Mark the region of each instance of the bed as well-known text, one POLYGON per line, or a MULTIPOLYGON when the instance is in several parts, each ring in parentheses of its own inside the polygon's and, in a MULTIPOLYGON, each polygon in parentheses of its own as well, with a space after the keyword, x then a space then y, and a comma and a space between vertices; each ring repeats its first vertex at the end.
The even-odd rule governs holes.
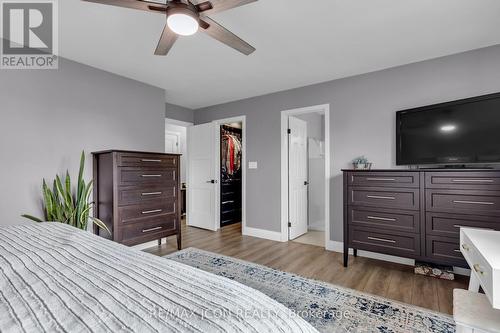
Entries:
POLYGON ((60 223, 40 223, 32 225, 0 227, 0 332, 219 332, 317 332, 314 328, 280 304, 258 291, 228 279, 214 275, 180 263, 141 252, 60 223))

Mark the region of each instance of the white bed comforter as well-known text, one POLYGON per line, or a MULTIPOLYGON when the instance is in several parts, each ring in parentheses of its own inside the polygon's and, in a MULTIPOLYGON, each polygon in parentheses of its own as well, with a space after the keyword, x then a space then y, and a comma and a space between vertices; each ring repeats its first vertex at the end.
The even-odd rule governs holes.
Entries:
POLYGON ((288 311, 285 307, 259 292, 236 282, 169 260, 140 252, 59 223, 42 223, 25 226, 0 227, 0 332, 219 332, 317 332, 308 323, 288 311))

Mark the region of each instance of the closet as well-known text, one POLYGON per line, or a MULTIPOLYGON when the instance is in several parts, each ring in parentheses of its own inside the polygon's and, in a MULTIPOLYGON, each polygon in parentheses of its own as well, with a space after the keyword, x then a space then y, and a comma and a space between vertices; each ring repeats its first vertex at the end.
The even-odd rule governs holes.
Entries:
POLYGON ((242 128, 237 124, 222 125, 220 130, 221 140, 221 155, 221 178, 221 198, 220 219, 221 227, 235 223, 241 222, 242 218, 242 167, 241 163, 242 159, 242 128))

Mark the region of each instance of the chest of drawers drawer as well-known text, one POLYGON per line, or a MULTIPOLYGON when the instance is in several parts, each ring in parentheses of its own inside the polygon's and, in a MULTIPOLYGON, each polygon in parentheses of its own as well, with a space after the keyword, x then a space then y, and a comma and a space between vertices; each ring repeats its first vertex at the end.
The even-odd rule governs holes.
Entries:
POLYGON ((156 169, 134 168, 130 168, 118 168, 117 172, 118 182, 119 186, 128 186, 132 185, 137 186, 145 186, 149 185, 164 186, 171 186, 176 184, 178 177, 177 173, 177 169, 156 169))
POLYGON ((379 187, 348 187, 349 205, 371 206, 372 207, 401 209, 414 210, 418 210, 420 206, 419 190, 410 188, 406 189, 397 188, 399 189, 379 187))
POLYGON ((155 218, 145 222, 132 224, 120 227, 118 232, 119 236, 123 243, 127 244, 133 244, 140 243, 142 239, 146 239, 146 241, 152 238, 163 237, 162 234, 176 229, 176 220, 175 215, 171 214, 169 215, 164 215, 161 219, 155 218))
POLYGON ((486 191, 464 190, 444 190, 430 189, 426 191, 426 211, 458 213, 484 215, 500 215, 500 191, 486 191))
POLYGON ((485 190, 500 191, 500 172, 456 172, 425 172, 425 184, 426 188, 445 189, 466 189, 472 190, 476 189, 481 190, 485 190))
POLYGON ((120 167, 131 167, 154 168, 177 168, 177 156, 172 156, 160 154, 130 153, 123 152, 125 153, 117 153, 117 165, 120 167))
POLYGON ((384 231, 379 229, 367 228, 361 228, 352 226, 349 232, 350 243, 357 249, 395 255, 412 258, 420 256, 420 238, 418 234, 393 231, 384 231))
POLYGON ((460 251, 460 244, 459 239, 455 238, 443 237, 428 235, 426 237, 426 256, 437 261, 448 262, 446 263, 452 264, 463 267, 466 267, 466 263, 460 251))
POLYGON ((495 230, 500 230, 500 219, 496 217, 474 215, 456 214, 442 213, 428 212, 426 215, 426 230, 427 234, 436 236, 449 237, 458 239, 460 235, 460 228, 464 227, 481 228, 495 230))
POLYGON ((147 203, 135 205, 131 205, 120 207, 118 209, 118 223, 123 225, 128 224, 135 223, 147 220, 157 220, 163 218, 165 215, 174 214, 176 213, 176 200, 172 199, 163 200, 156 202, 147 203))
POLYGON ((167 200, 176 199, 178 190, 176 186, 155 187, 154 186, 144 187, 122 187, 118 189, 118 206, 124 206, 133 204, 152 203, 160 204, 167 200))
POLYGON ((349 186, 388 187, 407 187, 418 188, 419 184, 420 176, 418 172, 357 172, 355 173, 351 173, 348 180, 349 182, 349 186))
POLYGON ((418 211, 407 211, 390 209, 386 209, 354 206, 349 207, 349 223, 354 226, 378 228, 382 229, 395 230, 417 233, 420 231, 420 215, 418 211))

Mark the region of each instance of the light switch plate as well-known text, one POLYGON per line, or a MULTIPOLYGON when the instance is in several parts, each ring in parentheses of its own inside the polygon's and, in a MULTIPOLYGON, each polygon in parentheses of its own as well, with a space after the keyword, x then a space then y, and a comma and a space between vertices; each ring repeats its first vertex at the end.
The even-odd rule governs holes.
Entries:
POLYGON ((249 162, 249 169, 258 169, 258 162, 254 161, 253 162, 249 162))

